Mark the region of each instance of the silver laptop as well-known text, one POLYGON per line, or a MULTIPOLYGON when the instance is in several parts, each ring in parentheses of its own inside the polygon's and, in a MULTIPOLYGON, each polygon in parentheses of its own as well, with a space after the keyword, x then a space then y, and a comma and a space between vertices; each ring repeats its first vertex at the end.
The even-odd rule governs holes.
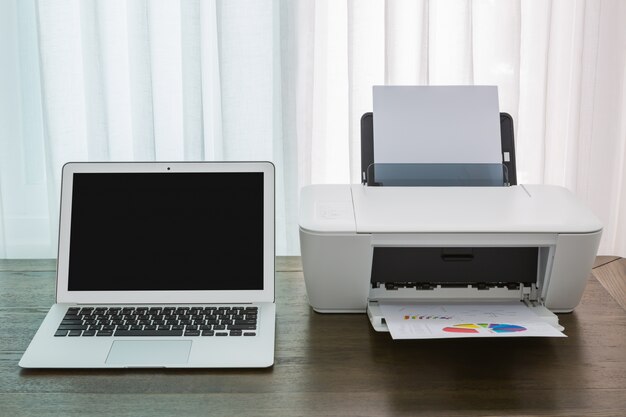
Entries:
POLYGON ((69 163, 63 167, 56 300, 19 363, 23 368, 120 368, 143 367, 200 368, 209 367, 267 367, 273 365, 275 330, 274 274, 274 166, 268 162, 219 162, 155 163, 69 163))

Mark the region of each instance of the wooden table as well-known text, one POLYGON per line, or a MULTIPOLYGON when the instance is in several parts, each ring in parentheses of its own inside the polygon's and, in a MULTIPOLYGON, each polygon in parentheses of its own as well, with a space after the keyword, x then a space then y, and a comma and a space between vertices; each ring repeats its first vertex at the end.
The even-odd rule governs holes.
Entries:
POLYGON ((277 264, 277 326, 275 367, 263 370, 22 370, 16 365, 54 299, 54 263, 50 261, 0 261, 0 416, 80 415, 125 416, 197 415, 218 416, 369 416, 398 415, 452 416, 487 415, 626 416, 626 310, 626 259, 599 257, 581 303, 574 313, 559 316, 569 338, 528 338, 410 341, 393 341, 387 333, 374 333, 365 315, 323 315, 312 312, 307 303, 299 258, 279 258, 277 264), (603 282, 619 301, 606 291, 603 282))

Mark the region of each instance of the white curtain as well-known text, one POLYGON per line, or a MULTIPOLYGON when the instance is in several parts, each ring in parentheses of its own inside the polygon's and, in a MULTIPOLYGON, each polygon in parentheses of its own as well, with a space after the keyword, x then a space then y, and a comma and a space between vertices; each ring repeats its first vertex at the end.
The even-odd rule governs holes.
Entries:
POLYGON ((618 0, 555 0, 551 1, 425 0, 232 0, 224 1, 176 0, 55 0, 6 0, 0 4, 0 153, 0 257, 55 257, 61 164, 73 160, 273 160, 277 167, 277 254, 298 254, 297 217, 298 189, 308 183, 359 182, 359 116, 372 109, 371 86, 382 84, 498 84, 501 110, 512 114, 515 124, 519 182, 563 184, 583 199, 606 225, 600 253, 626 256, 626 184, 624 172, 626 125, 626 4, 618 0))

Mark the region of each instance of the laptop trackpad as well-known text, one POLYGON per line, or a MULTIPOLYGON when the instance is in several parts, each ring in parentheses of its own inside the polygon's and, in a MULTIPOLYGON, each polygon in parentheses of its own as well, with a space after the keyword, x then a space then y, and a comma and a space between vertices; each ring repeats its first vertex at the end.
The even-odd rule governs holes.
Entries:
POLYGON ((192 341, 136 340, 116 340, 113 343, 106 360, 106 364, 116 365, 139 366, 161 367, 171 365, 178 365, 187 363, 192 344, 192 341))

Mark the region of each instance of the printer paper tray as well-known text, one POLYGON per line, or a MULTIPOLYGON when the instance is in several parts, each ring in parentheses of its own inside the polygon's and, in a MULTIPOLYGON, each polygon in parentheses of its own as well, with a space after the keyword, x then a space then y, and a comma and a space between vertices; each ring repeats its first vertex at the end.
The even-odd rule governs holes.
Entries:
POLYGON ((558 317, 544 306, 537 303, 527 304, 520 301, 469 303, 453 301, 447 303, 417 302, 389 302, 369 301, 367 311, 368 316, 374 329, 380 332, 390 332, 388 323, 392 323, 395 331, 391 334, 396 338, 434 338, 491 336, 493 332, 497 336, 565 336, 559 332, 565 329, 558 324, 558 317), (396 337, 399 328, 405 329, 413 326, 420 329, 428 327, 436 330, 430 335, 418 335, 412 337, 406 334, 402 337, 396 337), (538 332, 533 333, 531 326, 516 325, 516 323, 537 323, 538 332), (456 334, 446 334, 455 331, 460 332, 456 334), (439 332, 442 327, 447 332, 439 332), (505 334, 508 330, 512 334, 505 334))

